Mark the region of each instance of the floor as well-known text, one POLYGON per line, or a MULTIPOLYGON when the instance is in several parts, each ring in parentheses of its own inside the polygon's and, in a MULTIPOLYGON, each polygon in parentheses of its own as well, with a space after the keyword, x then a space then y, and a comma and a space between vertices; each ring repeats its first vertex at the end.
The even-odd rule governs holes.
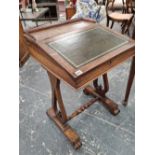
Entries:
MULTIPOLYGON (((119 107, 121 111, 118 116, 113 116, 103 107, 97 102, 92 106, 77 117, 70 121, 69 123, 77 132, 81 136, 82 146, 79 150, 74 150, 68 141, 64 136, 57 128, 53 122, 48 118, 46 114, 46 110, 50 107, 51 103, 51 92, 48 77, 44 69, 31 57, 22 68, 20 68, 19 76, 20 92, 20 102, 19 107, 20 111, 19 118, 20 122, 19 127, 20 131, 19 135, 20 155, 134 155, 135 153, 135 97, 134 84, 133 84, 127 108, 122 105, 122 101, 124 97, 124 93, 126 86, 130 65, 131 60, 129 60, 109 72, 108 74, 110 86, 110 90, 107 96, 108 96, 118 103, 119 107)), ((77 91, 71 88, 63 82, 61 83, 62 93, 65 104, 67 108, 67 113, 70 114, 71 113, 84 102, 91 98, 83 94, 82 90, 77 91)), ((117 24, 115 29, 118 29, 117 24)))

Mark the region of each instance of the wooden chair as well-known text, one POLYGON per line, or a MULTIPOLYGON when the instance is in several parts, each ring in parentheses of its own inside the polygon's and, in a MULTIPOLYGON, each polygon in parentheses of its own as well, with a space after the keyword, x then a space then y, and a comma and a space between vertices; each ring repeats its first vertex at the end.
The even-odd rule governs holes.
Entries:
POLYGON ((126 13, 133 13, 134 15, 135 11, 134 12, 135 4, 135 0, 122 0, 123 4, 123 12, 126 13))
POLYGON ((19 18, 19 66, 22 67, 29 57, 29 53, 28 50, 26 43, 26 41, 24 37, 24 32, 21 21, 19 18))
MULTIPOLYGON (((114 23, 114 22, 118 22, 122 23, 122 32, 123 34, 129 31, 129 28, 131 24, 133 17, 133 13, 123 13, 124 6, 123 8, 122 6, 122 11, 115 10, 115 0, 107 0, 106 4, 106 8, 107 24, 108 28, 109 26, 109 21, 112 21, 112 23, 110 27, 111 28, 113 27, 114 23), (110 5, 110 10, 109 8, 110 5)), ((123 4, 123 1, 122 2, 123 4)))
MULTIPOLYGON (((125 3, 126 5, 125 1, 127 0, 115 0, 114 4, 115 3, 114 7, 116 11, 117 10, 122 10, 122 8, 125 8, 125 3)), ((110 3, 108 7, 110 9, 112 9, 112 3, 110 3)), ((105 4, 106 6, 107 1, 108 0, 106 0, 105 4)))

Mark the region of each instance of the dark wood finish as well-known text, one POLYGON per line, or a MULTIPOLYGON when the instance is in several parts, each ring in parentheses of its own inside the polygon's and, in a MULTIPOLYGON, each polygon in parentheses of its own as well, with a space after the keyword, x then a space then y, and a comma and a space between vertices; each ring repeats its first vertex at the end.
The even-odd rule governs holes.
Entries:
POLYGON ((52 94, 52 106, 47 112, 48 116, 52 119, 62 132, 68 139, 74 147, 75 149, 80 148, 81 144, 80 139, 76 131, 71 128, 67 123, 70 120, 78 115, 98 100, 103 105, 114 115, 119 114, 119 109, 117 104, 106 96, 106 94, 109 90, 109 86, 107 72, 114 67, 123 62, 129 58, 134 56, 134 47, 135 45, 133 39, 127 38, 128 42, 122 46, 88 63, 76 68, 69 63, 53 49, 48 46, 48 43, 67 36, 83 32, 99 27, 108 31, 120 37, 125 37, 120 34, 116 33, 105 27, 95 23, 94 21, 87 19, 78 19, 76 20, 70 20, 64 23, 40 28, 36 28, 27 32, 25 36, 29 44, 29 49, 32 56, 41 63, 42 66, 47 70, 51 84, 52 94), (84 88, 84 93, 87 95, 92 95, 94 98, 87 102, 79 108, 69 116, 67 115, 61 94, 60 87, 60 81, 63 80, 75 89, 84 88), (98 77, 102 75, 103 81, 103 86, 98 85, 98 77), (93 82, 93 87, 88 86, 89 82, 93 82), (79 72, 81 74, 75 74, 79 72))
POLYGON ((52 104, 51 108, 47 111, 47 115, 52 119, 59 128, 69 140, 74 147, 76 149, 77 149, 82 145, 80 141, 80 138, 74 129, 69 126, 66 122, 72 118, 70 116, 69 119, 68 119, 65 108, 63 102, 60 90, 60 80, 58 79, 49 72, 48 73, 51 84, 52 94, 52 104), (60 110, 58 112, 58 105, 60 110))
MULTIPOLYGON (((126 89, 125 97, 123 101, 123 105, 126 106, 127 106, 128 102, 128 100, 130 93, 132 84, 134 79, 135 73, 135 57, 133 57, 130 68, 130 73, 129 74, 128 81, 126 89)), ((135 26, 133 30, 132 38, 135 39, 135 26)))
POLYGON ((42 0, 40 1, 35 1, 37 2, 37 6, 38 8, 47 7, 49 8, 49 18, 51 18, 53 20, 58 20, 59 18, 59 13, 58 0, 49 0, 51 1, 47 0, 42 0))
POLYGON ((21 21, 19 19, 19 66, 22 67, 28 59, 29 58, 29 54, 28 49, 26 43, 26 41, 24 37, 24 32, 21 21))
POLYGON ((109 87, 108 76, 106 72, 102 77, 103 77, 103 82, 104 88, 102 85, 98 85, 98 79, 95 79, 93 82, 94 88, 90 86, 88 86, 82 91, 87 95, 92 95, 94 97, 98 97, 98 100, 99 98, 101 104, 105 106, 113 115, 117 115, 120 111, 117 104, 113 101, 107 97, 106 96, 107 91, 108 93, 109 87))
POLYGON ((111 113, 111 114, 116 115, 120 112, 120 111, 117 104, 113 101, 107 97, 106 98, 105 94, 102 94, 105 92, 100 91, 100 92, 93 88, 94 87, 88 86, 84 89, 84 93, 87 94, 91 95, 95 97, 98 97, 98 99, 102 105, 106 107, 111 113))
POLYGON ((98 100, 100 99, 97 97, 95 98, 94 98, 84 104, 80 107, 74 112, 69 116, 68 115, 68 120, 70 120, 75 117, 81 113, 93 104, 98 100))
POLYGON ((67 20, 71 19, 71 18, 76 12, 76 8, 73 6, 68 6, 70 7, 66 7, 66 18, 67 20))
MULTIPOLYGON (((113 26, 115 22, 119 22, 122 23, 122 32, 123 34, 129 31, 129 28, 131 24, 132 20, 134 16, 132 13, 128 13, 127 11, 123 11, 125 7, 122 7, 122 9, 123 9, 121 13, 119 10, 119 12, 115 10, 115 0, 107 0, 106 7, 107 23, 107 25, 109 28, 109 24, 110 20, 112 22, 110 28, 113 28, 113 26), (110 5, 110 10, 109 8, 110 5)), ((130 0, 127 0, 127 7, 128 5, 127 9, 129 10, 129 3, 128 1, 130 0)), ((125 6, 125 2, 123 0, 122 2, 122 6, 125 6)))
POLYGON ((134 79, 135 73, 135 56, 132 60, 131 67, 130 66, 130 71, 129 75, 128 80, 126 91, 125 98, 123 102, 123 105, 127 106, 129 96, 132 84, 134 79))
POLYGON ((123 12, 126 13, 133 13, 134 14, 135 13, 134 9, 135 11, 135 0, 126 0, 126 2, 123 0, 122 0, 123 2, 123 7, 124 5, 123 12))
POLYGON ((108 92, 109 91, 109 87, 108 76, 109 75, 105 74, 103 76, 104 86, 103 94, 104 92, 104 94, 108 92))

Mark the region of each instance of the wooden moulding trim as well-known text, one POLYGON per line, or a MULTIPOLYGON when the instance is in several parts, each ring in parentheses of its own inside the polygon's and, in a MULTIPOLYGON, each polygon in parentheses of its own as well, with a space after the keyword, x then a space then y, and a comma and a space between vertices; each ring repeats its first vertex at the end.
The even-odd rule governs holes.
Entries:
POLYGON ((62 39, 68 36, 69 35, 73 35, 79 33, 84 32, 88 30, 90 30, 96 28, 96 25, 89 25, 81 29, 78 29, 70 30, 69 33, 67 29, 66 32, 60 33, 58 35, 48 38, 47 38, 44 40, 42 41, 45 42, 46 44, 53 41, 58 41, 56 40, 62 39))
POLYGON ((24 36, 26 39, 28 41, 36 45, 36 43, 37 43, 35 38, 31 35, 29 35, 26 31, 24 35, 24 36))
MULTIPOLYGON (((47 44, 53 41, 55 41, 59 39, 64 39, 62 38, 69 36, 67 35, 72 35, 78 33, 83 32, 83 31, 95 28, 95 25, 89 25, 85 26, 82 30, 77 28, 76 29, 72 27, 71 27, 69 32, 68 33, 68 29, 62 30, 61 28, 61 30, 57 28, 53 28, 56 29, 57 33, 56 32, 53 36, 53 34, 50 36, 46 36, 46 38, 41 38, 35 37, 37 36, 34 34, 35 35, 31 35, 36 41, 36 38, 37 38, 37 41, 42 43, 47 44)), ((51 49, 50 47, 49 49, 51 49)))
POLYGON ((94 23, 96 23, 96 21, 90 18, 81 18, 82 21, 86 21, 94 23))
POLYGON ((108 64, 109 61, 107 61, 99 66, 93 69, 85 74, 82 75, 84 76, 78 76, 80 77, 76 79, 76 89, 82 88, 88 84, 91 82, 89 81, 92 81, 99 77, 101 75, 102 75, 113 68, 122 63, 126 60, 130 58, 131 57, 133 57, 135 53, 134 52, 133 50, 128 50, 126 54, 126 52, 124 53, 122 53, 114 58, 111 59, 112 63, 113 64, 108 64))
POLYGON ((19 67, 22 67, 28 59, 30 56, 28 52, 23 56, 25 57, 22 57, 19 61, 19 67))
POLYGON ((43 27, 34 28, 30 30, 25 31, 28 33, 30 33, 37 32, 43 30, 44 30, 55 27, 62 26, 66 25, 70 23, 73 23, 81 21, 85 21, 95 23, 95 21, 91 19, 85 18, 80 18, 78 19, 68 20, 64 22, 56 24, 53 25, 53 24, 43 27))
POLYGON ((119 32, 113 30, 109 27, 107 27, 104 25, 99 24, 99 27, 103 29, 103 28, 107 30, 108 31, 109 31, 114 34, 120 36, 122 36, 124 39, 124 37, 128 39, 130 42, 134 42, 134 40, 133 39, 128 37, 129 36, 124 36, 126 35, 122 34, 119 32))

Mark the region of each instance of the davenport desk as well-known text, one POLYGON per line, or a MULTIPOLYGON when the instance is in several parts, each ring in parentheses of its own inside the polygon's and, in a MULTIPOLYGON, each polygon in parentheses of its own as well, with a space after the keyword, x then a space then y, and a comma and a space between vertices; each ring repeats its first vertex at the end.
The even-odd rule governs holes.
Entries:
POLYGON ((26 33, 25 36, 27 40, 29 49, 31 56, 35 58, 43 67, 47 71, 51 85, 52 93, 52 105, 47 112, 47 115, 52 119, 62 132, 68 139, 74 147, 75 149, 80 148, 81 144, 80 138, 76 131, 72 127, 67 124, 68 121, 75 117, 87 108, 97 101, 107 108, 113 115, 117 115, 120 111, 117 104, 105 95, 109 89, 108 78, 107 73, 108 71, 129 58, 134 56, 134 49, 135 45, 134 41, 103 26, 98 24, 91 20, 85 19, 77 19, 79 20, 74 20, 55 25, 51 25, 43 28, 36 28, 26 33), (67 115, 63 101, 60 88, 60 84, 61 80, 65 81, 68 84, 74 88, 77 89, 83 88, 83 92, 87 95, 91 95, 92 99, 85 103, 69 116, 67 115), (98 84, 98 77, 102 75, 103 81, 103 86, 98 84), (92 82, 93 86, 88 85, 92 82))

